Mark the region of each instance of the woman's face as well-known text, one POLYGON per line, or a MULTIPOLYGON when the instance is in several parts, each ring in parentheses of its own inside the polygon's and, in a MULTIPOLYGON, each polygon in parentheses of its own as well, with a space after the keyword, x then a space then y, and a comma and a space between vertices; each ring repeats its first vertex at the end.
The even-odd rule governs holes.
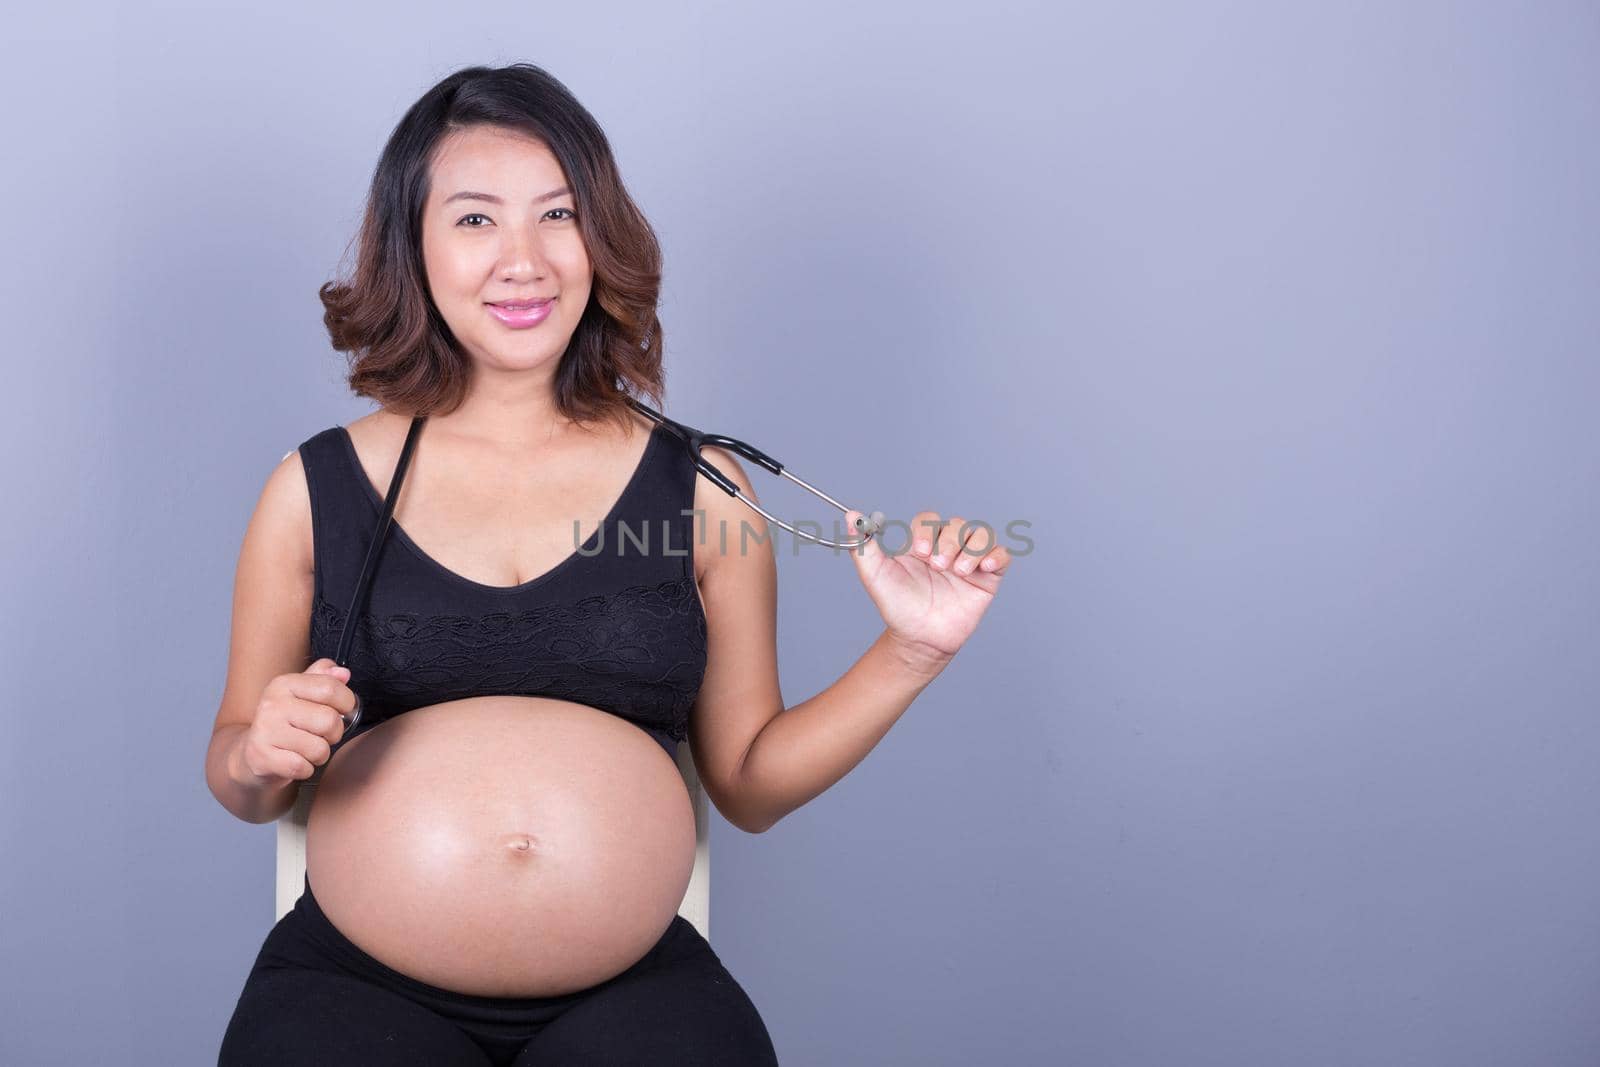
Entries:
POLYGON ((476 126, 444 138, 436 154, 422 224, 423 257, 429 291, 444 320, 475 364, 475 372, 521 372, 538 368, 551 378, 588 302, 594 274, 576 220, 575 201, 559 163, 545 145, 519 132, 476 126), (541 321, 535 313, 492 307, 503 302, 550 301, 541 321))

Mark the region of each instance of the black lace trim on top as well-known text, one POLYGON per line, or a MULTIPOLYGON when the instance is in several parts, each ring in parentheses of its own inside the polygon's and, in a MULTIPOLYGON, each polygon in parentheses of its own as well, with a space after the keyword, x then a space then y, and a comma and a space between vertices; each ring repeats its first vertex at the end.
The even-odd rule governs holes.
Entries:
MULTIPOLYGON (((575 601, 481 614, 360 613, 348 663, 365 704, 389 711, 363 720, 356 733, 410 708, 478 695, 505 694, 552 697, 579 702, 617 714, 648 730, 665 730, 676 742, 686 739, 689 713, 703 679, 707 628, 692 574, 681 578, 593 595, 575 601)), ((316 655, 332 655, 346 612, 317 594, 312 605, 311 639, 316 655)))

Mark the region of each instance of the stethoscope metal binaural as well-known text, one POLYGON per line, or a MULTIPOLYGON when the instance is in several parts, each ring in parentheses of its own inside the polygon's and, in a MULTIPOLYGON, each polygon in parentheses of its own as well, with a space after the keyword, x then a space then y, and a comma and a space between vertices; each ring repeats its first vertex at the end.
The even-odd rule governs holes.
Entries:
MULTIPOLYGON (((844 513, 851 510, 786 469, 783 464, 745 442, 725 435, 704 433, 668 417, 632 397, 627 397, 629 404, 679 438, 690 451, 697 470, 725 492, 739 500, 762 517, 801 538, 832 548, 854 549, 866 543, 882 529, 884 517, 882 511, 854 519, 853 527, 862 535, 850 541, 831 541, 799 529, 777 518, 742 493, 737 485, 700 453, 704 445, 722 448, 745 458, 773 474, 787 478, 844 513)), ((342 628, 334 659, 337 666, 346 666, 355 631, 351 625, 368 592, 378 556, 392 522, 394 509, 415 445, 427 415, 414 416, 391 480, 375 532, 371 541, 342 628)), ((362 703, 357 693, 355 709, 344 720, 346 734, 361 720, 362 703)))
POLYGON ((852 549, 864 544, 881 529, 884 517, 881 511, 856 519, 853 526, 863 535, 852 541, 831 541, 798 529, 772 515, 742 493, 734 482, 701 454, 704 444, 722 448, 748 459, 773 474, 789 479, 842 512, 850 510, 839 502, 788 471, 783 464, 743 441, 723 435, 704 433, 667 417, 630 396, 627 401, 636 409, 661 424, 681 439, 693 455, 697 469, 721 489, 738 499, 769 521, 798 536, 826 547, 852 549))

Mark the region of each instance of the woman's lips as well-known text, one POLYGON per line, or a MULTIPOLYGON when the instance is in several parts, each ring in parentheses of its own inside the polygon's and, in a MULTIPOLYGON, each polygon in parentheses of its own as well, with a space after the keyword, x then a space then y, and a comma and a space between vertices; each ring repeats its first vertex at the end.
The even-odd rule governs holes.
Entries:
POLYGON ((554 298, 542 304, 530 307, 507 307, 495 304, 486 304, 491 314, 506 326, 516 329, 532 327, 545 320, 551 312, 554 302, 554 298))

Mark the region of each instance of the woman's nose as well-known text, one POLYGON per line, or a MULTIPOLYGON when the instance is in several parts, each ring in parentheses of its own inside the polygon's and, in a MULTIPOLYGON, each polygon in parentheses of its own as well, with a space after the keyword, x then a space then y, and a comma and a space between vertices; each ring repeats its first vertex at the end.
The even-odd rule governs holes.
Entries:
POLYGON ((546 272, 547 266, 540 238, 532 229, 512 227, 508 228, 501 259, 501 269, 503 276, 541 276, 546 272))

